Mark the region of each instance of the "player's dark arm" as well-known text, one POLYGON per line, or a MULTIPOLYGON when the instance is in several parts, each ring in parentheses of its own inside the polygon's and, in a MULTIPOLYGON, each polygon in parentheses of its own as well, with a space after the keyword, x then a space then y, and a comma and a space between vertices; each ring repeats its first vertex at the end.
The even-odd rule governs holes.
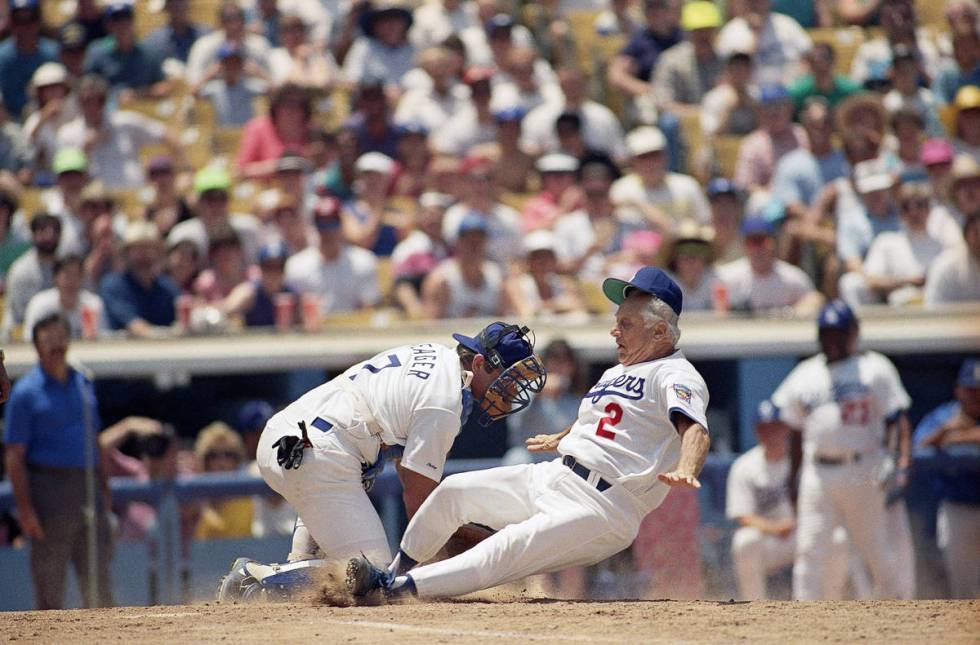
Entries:
POLYGON ((411 519, 425 500, 437 486, 438 482, 402 466, 398 461, 396 467, 403 489, 403 499, 407 517, 411 519))
POLYGON ((911 426, 906 413, 902 411, 893 422, 890 431, 897 431, 898 440, 897 445, 896 465, 900 469, 908 469, 911 465, 912 439, 911 426))
POLYGON ((756 514, 747 514, 733 518, 740 527, 749 527, 754 528, 766 534, 782 537, 789 535, 795 526, 795 521, 791 518, 783 520, 771 520, 756 514))
POLYGON ((802 462, 802 432, 792 427, 789 437, 789 446, 790 470, 787 485, 790 499, 794 506, 796 505, 799 487, 799 473, 802 462))
POLYGON ((681 438, 681 456, 677 467, 671 472, 658 474, 658 479, 671 486, 698 488, 702 486, 696 477, 703 468, 710 445, 710 439, 707 431, 702 425, 679 413, 674 413, 671 418, 681 438))

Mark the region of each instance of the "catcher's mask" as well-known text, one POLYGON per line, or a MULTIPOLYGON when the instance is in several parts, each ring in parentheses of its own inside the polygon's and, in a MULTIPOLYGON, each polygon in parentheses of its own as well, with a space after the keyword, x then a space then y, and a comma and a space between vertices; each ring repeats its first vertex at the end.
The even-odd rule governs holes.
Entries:
POLYGON ((478 422, 485 427, 496 421, 527 407, 535 394, 542 390, 546 381, 546 371, 540 359, 533 354, 534 338, 528 327, 495 322, 487 326, 476 338, 453 334, 454 339, 467 348, 484 356, 490 369, 503 369, 502 373, 493 381, 481 399, 475 402, 480 411, 478 422))

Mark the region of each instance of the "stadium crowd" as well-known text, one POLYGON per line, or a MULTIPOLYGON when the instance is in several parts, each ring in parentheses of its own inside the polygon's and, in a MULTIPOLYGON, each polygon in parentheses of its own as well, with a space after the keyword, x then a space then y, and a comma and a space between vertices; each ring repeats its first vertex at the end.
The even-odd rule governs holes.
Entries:
MULTIPOLYGON (((57 14, 63 3, 11 0, 0 9, 0 333, 5 341, 28 341, 60 312, 73 340, 221 332, 251 327, 315 331, 338 321, 368 321, 381 308, 387 321, 495 317, 576 321, 607 310, 599 285, 606 276, 628 279, 645 264, 667 268, 684 290, 684 311, 812 317, 823 301, 841 296, 857 310, 871 304, 933 308, 956 302, 980 302, 980 2, 952 0, 920 17, 912 0, 697 0, 547 0, 427 0, 418 4, 357 0, 217 0, 77 1, 68 15, 57 14)), ((235 470, 255 456, 249 440, 270 412, 257 403, 241 411, 241 435, 221 424, 206 427, 183 467, 170 448, 118 450, 135 436, 167 435, 156 420, 130 420, 125 433, 102 433, 103 449, 119 452, 115 473, 152 478, 158 470, 235 470)), ((185 533, 205 538, 291 531, 291 515, 274 501, 261 498, 187 509, 185 533)), ((554 347, 553 388, 534 412, 547 421, 573 410, 583 384, 567 345, 554 347)), ((120 533, 141 536, 153 511, 129 504, 120 533)))

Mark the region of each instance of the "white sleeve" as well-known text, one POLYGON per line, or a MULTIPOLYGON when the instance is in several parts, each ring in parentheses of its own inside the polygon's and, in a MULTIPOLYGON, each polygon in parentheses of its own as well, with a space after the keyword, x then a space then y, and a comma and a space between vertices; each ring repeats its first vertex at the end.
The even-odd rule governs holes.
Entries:
POLYGON ((421 408, 414 411, 401 462, 402 466, 437 482, 441 480, 447 455, 460 429, 459 416, 452 411, 442 408, 421 408))
POLYGON ((734 462, 729 472, 726 487, 726 517, 732 519, 755 514, 756 510, 750 480, 745 471, 746 462, 743 456, 734 462))
POLYGON ((796 368, 787 376, 772 395, 770 400, 779 410, 780 418, 791 427, 799 430, 803 427, 805 416, 795 391, 799 368, 796 368))
POLYGON ((708 393, 705 383, 699 376, 685 372, 677 371, 665 375, 661 385, 665 398, 667 412, 669 417, 675 412, 679 412, 693 421, 699 424, 707 430, 706 410, 708 402, 708 393))
POLYGON ((360 83, 364 74, 366 58, 368 53, 368 44, 366 38, 362 37, 357 39, 351 47, 344 62, 343 69, 343 75, 346 80, 355 83, 360 83))
POLYGON ((886 419, 889 419, 899 412, 908 409, 911 403, 910 398, 902 383, 899 375, 893 363, 883 355, 876 355, 877 360, 876 375, 876 390, 886 419))
POLYGON ((864 264, 864 272, 868 275, 879 277, 883 277, 888 275, 887 264, 887 245, 888 237, 880 235, 873 240, 865 259, 864 264))
POLYGON ((355 278, 360 286, 359 297, 361 307, 372 307, 378 304, 381 299, 380 289, 378 284, 377 263, 373 255, 366 251, 363 257, 363 262, 358 262, 359 266, 356 270, 356 276, 355 278))
POLYGON ((691 178, 690 187, 690 211, 694 220, 701 224, 709 224, 711 221, 710 207, 703 191, 701 190, 700 185, 695 179, 691 178))

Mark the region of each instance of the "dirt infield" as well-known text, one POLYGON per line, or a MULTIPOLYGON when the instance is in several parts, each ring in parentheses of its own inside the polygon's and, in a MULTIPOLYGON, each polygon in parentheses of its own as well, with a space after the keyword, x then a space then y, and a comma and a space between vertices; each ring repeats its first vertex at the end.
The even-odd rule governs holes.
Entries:
POLYGON ((980 643, 980 601, 776 602, 733 603, 674 601, 556 601, 539 598, 502 598, 393 606, 340 608, 305 604, 229 606, 205 605, 0 613, 0 642, 86 643, 91 642, 199 642, 262 643, 320 639, 326 642, 368 643, 381 642, 411 643, 588 642, 596 643, 709 642, 905 642, 980 643))

